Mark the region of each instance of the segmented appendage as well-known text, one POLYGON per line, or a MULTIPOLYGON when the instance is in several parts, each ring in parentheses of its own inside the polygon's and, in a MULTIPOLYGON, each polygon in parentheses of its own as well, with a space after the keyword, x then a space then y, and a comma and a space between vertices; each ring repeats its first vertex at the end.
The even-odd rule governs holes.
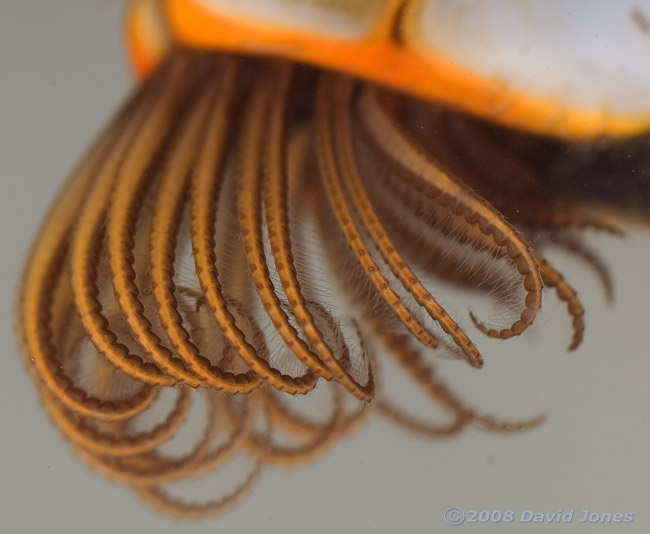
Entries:
POLYGON ((536 210, 521 192, 542 182, 532 166, 508 152, 479 126, 419 102, 387 94, 346 77, 325 74, 284 62, 178 51, 143 85, 95 143, 60 194, 40 230, 25 269, 18 313, 24 354, 48 412, 84 460, 100 472, 131 487, 149 504, 181 518, 221 513, 248 493, 266 465, 295 465, 311 461, 359 426, 375 409, 402 428, 430 437, 450 436, 470 425, 493 431, 521 430, 539 424, 541 417, 519 422, 502 421, 467 406, 438 376, 427 352, 458 352, 475 368, 484 362, 470 336, 435 298, 431 277, 489 292, 509 291, 522 297, 511 324, 491 328, 470 315, 481 332, 501 340, 520 334, 532 324, 541 305, 543 285, 553 288, 573 319, 572 349, 582 340, 585 313, 574 289, 515 228, 551 230, 551 240, 574 251, 599 272, 609 295, 612 285, 597 257, 566 235, 566 229, 588 227, 617 232, 616 227, 549 199, 536 210), (439 424, 403 408, 375 387, 378 344, 395 359, 427 397, 451 416, 439 424), (240 483, 219 498, 202 503, 185 502, 170 491, 168 484, 217 470, 239 457, 248 459, 240 483), (182 455, 168 456, 160 449, 182 433, 204 410, 204 431, 182 455), (306 395, 315 400, 316 413, 306 413, 291 395, 306 395), (199 406, 193 388, 206 390, 199 406), (431 129, 413 128, 415 118, 431 129))

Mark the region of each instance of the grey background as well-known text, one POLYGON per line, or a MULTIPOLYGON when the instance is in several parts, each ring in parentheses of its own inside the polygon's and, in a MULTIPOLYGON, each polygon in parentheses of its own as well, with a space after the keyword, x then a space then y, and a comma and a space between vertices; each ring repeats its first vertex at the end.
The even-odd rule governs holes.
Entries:
MULTIPOLYGON (((92 137, 132 87, 121 45, 122 2, 118 0, 0 1, 0 233, 0 320, 3 360, 0 375, 0 528, 1 532, 117 532, 151 531, 290 532, 537 532, 592 531, 593 526, 575 524, 581 511, 634 513, 633 524, 601 526, 601 532, 650 532, 650 387, 650 323, 648 309, 650 258, 650 235, 632 230, 625 240, 589 235, 589 242, 599 248, 616 278, 616 302, 606 308, 597 282, 585 265, 557 252, 548 252, 579 290, 588 313, 587 339, 575 354, 565 352, 570 334, 562 306, 549 294, 533 330, 518 340, 502 343, 489 341, 470 330, 486 358, 486 367, 478 373, 461 362, 440 360, 439 371, 470 403, 500 416, 518 418, 546 413, 549 419, 537 429, 510 437, 469 429, 453 440, 426 441, 401 432, 378 418, 313 465, 292 471, 270 469, 250 497, 223 518, 199 524, 172 522, 140 504, 131 492, 87 470, 71 452, 38 405, 35 392, 18 355, 13 328, 13 308, 19 272, 32 236, 58 187, 92 137), (547 512, 575 509, 576 517, 572 525, 445 525, 442 513, 452 505, 468 510, 505 510, 547 512)), ((456 314, 465 318, 469 303, 446 296, 456 314)))

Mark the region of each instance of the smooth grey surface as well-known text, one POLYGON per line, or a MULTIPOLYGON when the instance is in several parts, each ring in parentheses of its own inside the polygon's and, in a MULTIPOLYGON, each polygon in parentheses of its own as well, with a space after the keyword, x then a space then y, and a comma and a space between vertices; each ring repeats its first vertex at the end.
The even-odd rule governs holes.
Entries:
MULTIPOLYGON (((461 362, 441 359, 439 371, 469 402, 499 416, 517 418, 546 413, 549 419, 539 428, 515 436, 487 434, 471 428, 452 440, 427 441, 405 434, 376 418, 362 431, 340 443, 330 455, 307 467, 288 471, 270 469, 252 495, 236 509, 220 519, 199 524, 172 522, 141 504, 131 492, 87 470, 73 454, 38 405, 35 391, 18 355, 13 328, 13 307, 18 277, 29 243, 58 187, 87 144, 129 90, 130 83, 121 48, 121 2, 117 0, 0 1, 0 138, 1 324, 4 359, 0 380, 0 532, 237 532, 382 533, 409 532, 650 532, 650 387, 650 317, 649 310, 650 234, 633 233, 624 240, 588 235, 608 262, 616 281, 616 303, 607 308, 592 272, 577 260, 553 252, 549 253, 580 291, 587 311, 587 339, 576 353, 566 353, 570 334, 563 308, 549 293, 533 330, 520 339, 501 343, 489 341, 470 328, 486 359, 485 369, 476 372, 461 362), (503 510, 547 512, 575 509, 576 517, 571 525, 482 525, 446 526, 442 513, 452 505, 468 510, 503 510), (632 524, 600 527, 576 524, 582 511, 634 513, 632 524)), ((465 317, 471 304, 446 296, 458 316, 465 317)))

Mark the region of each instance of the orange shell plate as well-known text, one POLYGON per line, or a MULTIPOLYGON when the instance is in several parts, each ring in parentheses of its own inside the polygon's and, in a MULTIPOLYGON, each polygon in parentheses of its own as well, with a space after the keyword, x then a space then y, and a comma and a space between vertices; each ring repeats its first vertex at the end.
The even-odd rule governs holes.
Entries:
MULTIPOLYGON (((253 16, 231 9, 219 11, 207 0, 134 0, 127 17, 127 39, 134 68, 140 76, 146 76, 175 43, 192 48, 222 50, 262 56, 278 56, 338 71, 387 86, 420 98, 443 103, 450 106, 514 128, 546 135, 576 139, 588 139, 601 136, 631 136, 649 128, 650 114, 613 114, 604 109, 574 109, 555 98, 544 97, 519 91, 501 80, 481 75, 457 64, 421 45, 417 36, 417 23, 425 0, 372 0, 376 8, 368 12, 369 19, 354 36, 332 31, 320 31, 262 16, 253 16)), ((268 5, 275 2, 300 4, 301 0, 264 0, 268 5)), ((311 2, 325 4, 325 0, 311 2)), ((369 0, 355 0, 362 4, 369 0)))

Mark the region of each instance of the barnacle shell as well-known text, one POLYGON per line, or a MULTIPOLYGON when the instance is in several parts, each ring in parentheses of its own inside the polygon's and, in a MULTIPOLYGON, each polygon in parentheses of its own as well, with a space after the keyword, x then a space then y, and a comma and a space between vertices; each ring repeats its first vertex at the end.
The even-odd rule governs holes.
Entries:
POLYGON ((136 0, 131 10, 129 35, 134 64, 141 73, 149 72, 173 42, 195 48, 226 50, 250 54, 275 55, 328 68, 384 84, 419 97, 440 102, 513 127, 549 135, 583 139, 606 135, 634 135, 650 126, 650 75, 644 66, 650 59, 649 2, 595 0, 587 3, 581 0, 475 0, 460 2, 456 0, 248 0, 233 2, 226 0, 136 0))

